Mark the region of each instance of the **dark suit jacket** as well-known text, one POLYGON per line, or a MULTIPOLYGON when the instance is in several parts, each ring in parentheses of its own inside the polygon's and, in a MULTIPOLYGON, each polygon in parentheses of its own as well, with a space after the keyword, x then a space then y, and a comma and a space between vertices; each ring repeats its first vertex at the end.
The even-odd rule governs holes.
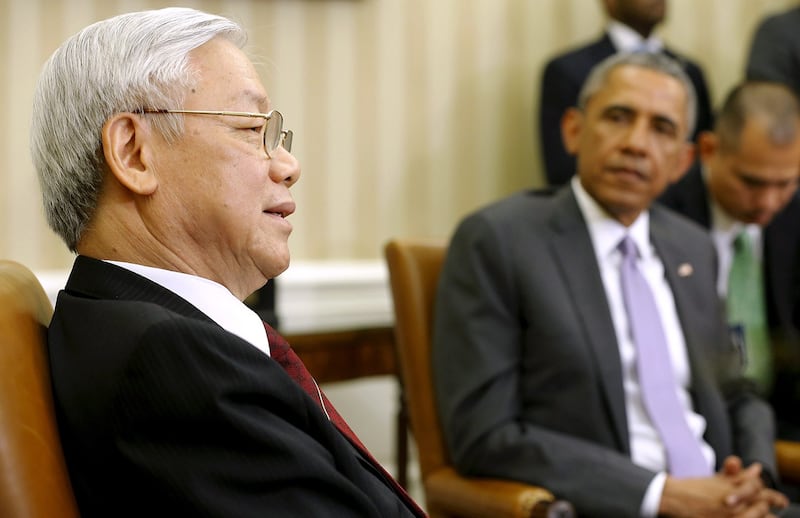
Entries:
POLYGON ((800 96, 800 34, 798 30, 800 26, 800 7, 795 7, 784 12, 767 17, 758 27, 754 35, 749 54, 746 70, 747 79, 774 81, 783 83, 793 89, 800 96))
MULTIPOLYGON (((433 360, 437 401, 449 450, 459 470, 470 475, 510 478, 544 486, 573 503, 581 516, 638 517, 643 496, 655 473, 631 462, 620 358, 612 320, 590 236, 570 186, 551 193, 524 192, 505 199, 466 218, 454 233, 442 271, 436 303, 433 360)), ((714 286, 715 266, 713 247, 707 235, 695 225, 663 208, 651 209, 651 239, 664 264, 686 340, 693 382, 691 389, 695 410, 707 419, 706 441, 714 448, 719 462, 734 451, 747 463, 758 459, 774 476, 773 429, 770 407, 750 394, 736 391, 726 368, 735 360, 714 286), (682 263, 692 264, 694 274, 683 278, 676 273, 682 263), (719 387, 724 383, 731 388, 726 402, 719 387)))
MULTIPOLYGON (((788 428, 790 423, 800 424, 796 407, 800 399, 800 345, 797 340, 800 320, 800 196, 796 194, 782 211, 763 230, 763 273, 768 322, 775 348, 776 381, 769 399, 775 409, 780 424, 779 435, 783 435, 782 428, 788 428)), ((686 216, 707 229, 711 228, 711 215, 708 192, 700 170, 692 170, 663 194, 660 201, 668 207, 686 216)), ((786 437, 796 440, 800 437, 786 437)))
MULTIPOLYGON (((575 173, 575 158, 565 150, 561 135, 561 117, 568 108, 576 105, 579 92, 591 69, 598 63, 616 52, 609 36, 605 33, 600 39, 585 46, 569 51, 550 60, 545 66, 541 81, 538 125, 541 149, 547 182, 551 185, 562 185, 575 173)), ((694 86, 697 96, 697 121, 695 135, 702 130, 710 129, 712 125, 712 113, 708 90, 702 71, 695 63, 665 48, 666 54, 682 63, 694 86)))
POLYGON ((193 516, 222 517, 414 516, 392 489, 332 424, 318 406, 276 362, 240 338, 224 330, 185 300, 131 271, 79 255, 65 289, 59 295, 48 334, 49 351, 57 414, 70 474, 83 517, 193 516))

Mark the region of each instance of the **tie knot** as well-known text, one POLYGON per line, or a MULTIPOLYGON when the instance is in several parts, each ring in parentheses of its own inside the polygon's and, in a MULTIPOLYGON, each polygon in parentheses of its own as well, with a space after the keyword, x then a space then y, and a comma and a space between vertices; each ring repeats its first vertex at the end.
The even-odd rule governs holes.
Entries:
POLYGON ((733 244, 735 250, 737 251, 750 250, 752 241, 749 233, 745 230, 743 230, 738 233, 734 239, 733 244))
POLYGON ((637 256, 637 248, 636 244, 630 236, 626 235, 618 244, 618 248, 624 258, 628 258, 635 259, 637 256))

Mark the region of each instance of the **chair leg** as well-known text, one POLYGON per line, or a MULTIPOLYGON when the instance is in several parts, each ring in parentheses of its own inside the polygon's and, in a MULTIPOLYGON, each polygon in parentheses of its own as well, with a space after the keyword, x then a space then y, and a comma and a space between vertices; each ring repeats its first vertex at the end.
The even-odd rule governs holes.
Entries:
POLYGON ((396 422, 396 453, 395 451, 397 470, 397 482, 404 488, 408 490, 408 414, 402 384, 400 385, 398 407, 396 422))

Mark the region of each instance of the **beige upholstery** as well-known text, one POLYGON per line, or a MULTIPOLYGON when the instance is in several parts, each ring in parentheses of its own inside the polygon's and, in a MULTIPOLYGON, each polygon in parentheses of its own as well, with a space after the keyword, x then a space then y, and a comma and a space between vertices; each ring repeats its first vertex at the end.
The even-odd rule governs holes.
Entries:
POLYGON ((553 495, 545 489, 511 481, 470 478, 459 475, 449 463, 434 401, 430 360, 432 316, 436 287, 446 248, 442 243, 415 241, 391 240, 385 248, 394 305, 396 344, 402 382, 407 404, 411 429, 418 446, 420 467, 428 511, 432 517, 496 518, 503 517, 571 517, 575 514, 568 503, 554 500, 553 495))
POLYGON ((14 518, 69 518, 79 516, 70 484, 57 431, 45 345, 45 329, 51 317, 52 307, 36 277, 25 266, 9 261, 0 261, 0 516, 14 518))

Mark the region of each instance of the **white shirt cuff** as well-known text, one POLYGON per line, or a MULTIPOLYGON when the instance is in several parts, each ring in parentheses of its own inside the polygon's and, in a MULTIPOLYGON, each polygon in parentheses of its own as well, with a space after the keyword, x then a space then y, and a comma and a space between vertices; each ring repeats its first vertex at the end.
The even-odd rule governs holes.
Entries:
POLYGON ((655 518, 657 515, 663 490, 667 477, 667 472, 660 472, 654 477, 650 483, 642 501, 640 512, 641 518, 655 518))

